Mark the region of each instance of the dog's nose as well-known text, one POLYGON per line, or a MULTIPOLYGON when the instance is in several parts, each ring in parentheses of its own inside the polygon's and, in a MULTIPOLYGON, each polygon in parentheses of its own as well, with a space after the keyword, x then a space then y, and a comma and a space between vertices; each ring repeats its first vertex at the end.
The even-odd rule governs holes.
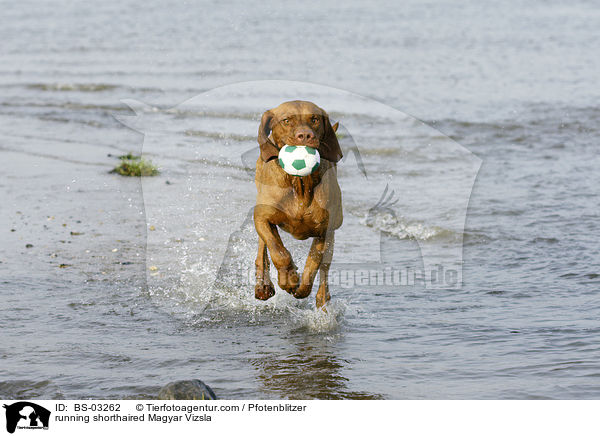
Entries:
POLYGON ((306 142, 313 140, 315 137, 314 133, 311 129, 307 128, 301 128, 296 131, 295 137, 298 141, 303 143, 306 142))

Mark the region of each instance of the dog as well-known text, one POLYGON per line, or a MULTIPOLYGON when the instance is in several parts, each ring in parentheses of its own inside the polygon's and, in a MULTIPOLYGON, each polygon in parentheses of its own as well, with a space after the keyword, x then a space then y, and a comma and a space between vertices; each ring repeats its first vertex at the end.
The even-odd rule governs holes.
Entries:
POLYGON ((316 274, 320 272, 318 291, 316 297, 316 306, 321 309, 330 299, 328 284, 328 274, 333 254, 334 242, 334 233, 342 224, 343 219, 340 188, 337 179, 337 163, 343 156, 336 134, 338 123, 332 126, 327 113, 315 104, 307 101, 289 101, 263 114, 258 132, 260 155, 257 161, 255 179, 257 191, 256 205, 254 209, 254 224, 259 238, 256 262, 256 275, 255 298, 266 301, 276 293, 270 278, 268 252, 278 272, 278 286, 300 300, 310 295, 316 274), (294 145, 309 146, 318 150, 321 160, 319 167, 310 175, 302 177, 288 175, 277 162, 279 151, 284 145, 294 145), (278 227, 300 240, 314 237, 302 276, 298 276, 297 268, 290 253, 284 246, 278 232, 278 227))

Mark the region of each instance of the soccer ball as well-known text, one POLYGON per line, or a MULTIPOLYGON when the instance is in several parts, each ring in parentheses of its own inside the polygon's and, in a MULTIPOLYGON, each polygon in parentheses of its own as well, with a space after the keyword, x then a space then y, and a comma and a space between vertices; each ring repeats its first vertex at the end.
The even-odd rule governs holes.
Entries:
POLYGON ((320 156, 317 149, 306 146, 285 145, 279 152, 279 164, 284 170, 288 174, 296 176, 307 176, 314 172, 319 167, 320 161, 320 156))

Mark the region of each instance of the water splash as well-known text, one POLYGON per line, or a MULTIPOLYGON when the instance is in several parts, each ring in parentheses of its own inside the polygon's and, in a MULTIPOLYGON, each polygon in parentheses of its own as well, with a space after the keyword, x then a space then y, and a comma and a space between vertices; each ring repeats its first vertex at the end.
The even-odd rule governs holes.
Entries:
POLYGON ((358 211, 359 221, 361 224, 378 230, 388 235, 391 235, 399 239, 413 239, 423 241, 430 241, 436 239, 453 239, 460 236, 450 230, 436 226, 428 226, 424 223, 413 221, 409 221, 402 217, 398 217, 386 209, 372 211, 371 209, 368 213, 364 213, 361 215, 358 211))

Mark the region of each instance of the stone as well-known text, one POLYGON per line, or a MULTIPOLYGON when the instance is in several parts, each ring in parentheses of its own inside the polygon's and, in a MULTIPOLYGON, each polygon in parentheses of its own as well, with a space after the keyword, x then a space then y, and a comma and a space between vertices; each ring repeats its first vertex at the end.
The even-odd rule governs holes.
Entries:
POLYGON ((158 397, 159 400, 218 400, 211 388, 200 380, 195 379, 193 380, 183 380, 169 383, 159 390, 158 397))

